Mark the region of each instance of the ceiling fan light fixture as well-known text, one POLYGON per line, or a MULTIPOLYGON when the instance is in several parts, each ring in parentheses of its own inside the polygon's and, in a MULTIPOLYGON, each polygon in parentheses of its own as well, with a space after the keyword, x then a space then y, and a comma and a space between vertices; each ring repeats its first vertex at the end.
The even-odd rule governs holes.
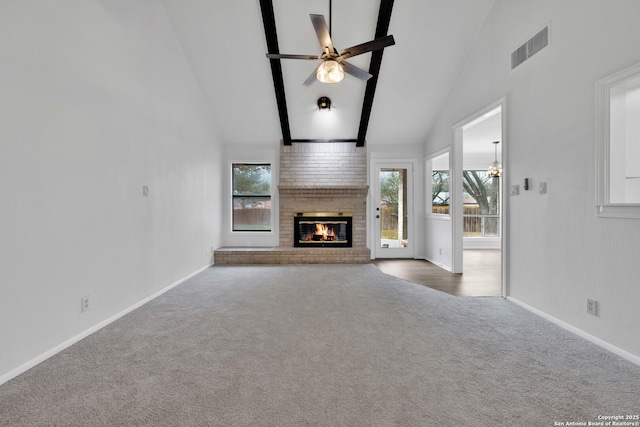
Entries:
POLYGON ((331 84, 341 82, 344 78, 344 70, 342 66, 336 60, 328 59, 323 62, 318 68, 316 74, 317 80, 323 83, 331 84))

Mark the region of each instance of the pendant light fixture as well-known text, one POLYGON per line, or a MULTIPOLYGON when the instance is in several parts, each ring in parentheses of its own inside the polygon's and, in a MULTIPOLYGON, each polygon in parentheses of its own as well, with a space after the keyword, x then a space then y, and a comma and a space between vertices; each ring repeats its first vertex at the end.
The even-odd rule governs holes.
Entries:
POLYGON ((502 166, 500 162, 498 161, 497 156, 497 145, 501 141, 495 141, 493 142, 494 146, 494 150, 495 154, 494 161, 491 165, 487 170, 487 174, 491 177, 498 177, 501 175, 502 171, 502 166))

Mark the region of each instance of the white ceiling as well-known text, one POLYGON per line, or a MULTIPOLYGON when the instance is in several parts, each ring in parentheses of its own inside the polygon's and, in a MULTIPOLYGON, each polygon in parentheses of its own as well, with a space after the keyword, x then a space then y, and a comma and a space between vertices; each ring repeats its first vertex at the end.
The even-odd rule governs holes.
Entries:
MULTIPOLYGON (((260 9, 259 0, 161 0, 180 46, 217 124, 224 142, 229 144, 256 143, 272 144, 282 138, 274 89, 260 9)), ((366 139, 367 144, 423 142, 441 107, 476 34, 494 0, 395 0, 388 33, 394 36, 396 44, 385 49, 366 139)), ((307 88, 302 84, 317 65, 317 61, 281 60, 291 133, 293 139, 357 138, 366 83, 348 75, 340 84, 328 85, 317 82, 307 88), (317 112, 316 101, 321 96, 329 96, 333 103, 331 112, 317 112)), ((320 54, 320 48, 308 14, 323 14, 329 22, 329 0, 273 0, 280 53, 320 54)), ((374 39, 379 2, 368 0, 336 0, 332 9, 332 41, 339 50, 374 39)), ((348 61, 368 71, 370 54, 363 54, 348 61)))
POLYGON ((482 170, 488 168, 495 158, 502 162, 502 130, 501 107, 498 108, 486 114, 463 129, 463 164, 465 169, 482 170), (493 144, 494 141, 500 141, 497 145, 493 144))

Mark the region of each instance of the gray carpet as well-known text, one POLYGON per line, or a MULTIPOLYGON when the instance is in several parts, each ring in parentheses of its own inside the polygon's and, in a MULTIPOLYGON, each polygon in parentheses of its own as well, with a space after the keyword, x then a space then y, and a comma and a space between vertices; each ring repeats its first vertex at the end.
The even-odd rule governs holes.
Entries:
POLYGON ((277 266, 213 267, 0 387, 0 426, 498 426, 553 426, 554 422, 597 421, 598 415, 640 414, 640 368, 577 337, 501 298, 457 298, 384 274, 372 265, 318 265, 314 266, 277 266))

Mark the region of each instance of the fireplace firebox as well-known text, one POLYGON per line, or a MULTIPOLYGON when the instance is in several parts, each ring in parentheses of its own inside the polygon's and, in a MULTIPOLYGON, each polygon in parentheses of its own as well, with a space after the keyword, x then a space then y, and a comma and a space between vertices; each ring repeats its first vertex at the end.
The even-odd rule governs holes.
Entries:
POLYGON ((352 214, 341 212, 303 212, 294 214, 294 247, 352 247, 352 214))

